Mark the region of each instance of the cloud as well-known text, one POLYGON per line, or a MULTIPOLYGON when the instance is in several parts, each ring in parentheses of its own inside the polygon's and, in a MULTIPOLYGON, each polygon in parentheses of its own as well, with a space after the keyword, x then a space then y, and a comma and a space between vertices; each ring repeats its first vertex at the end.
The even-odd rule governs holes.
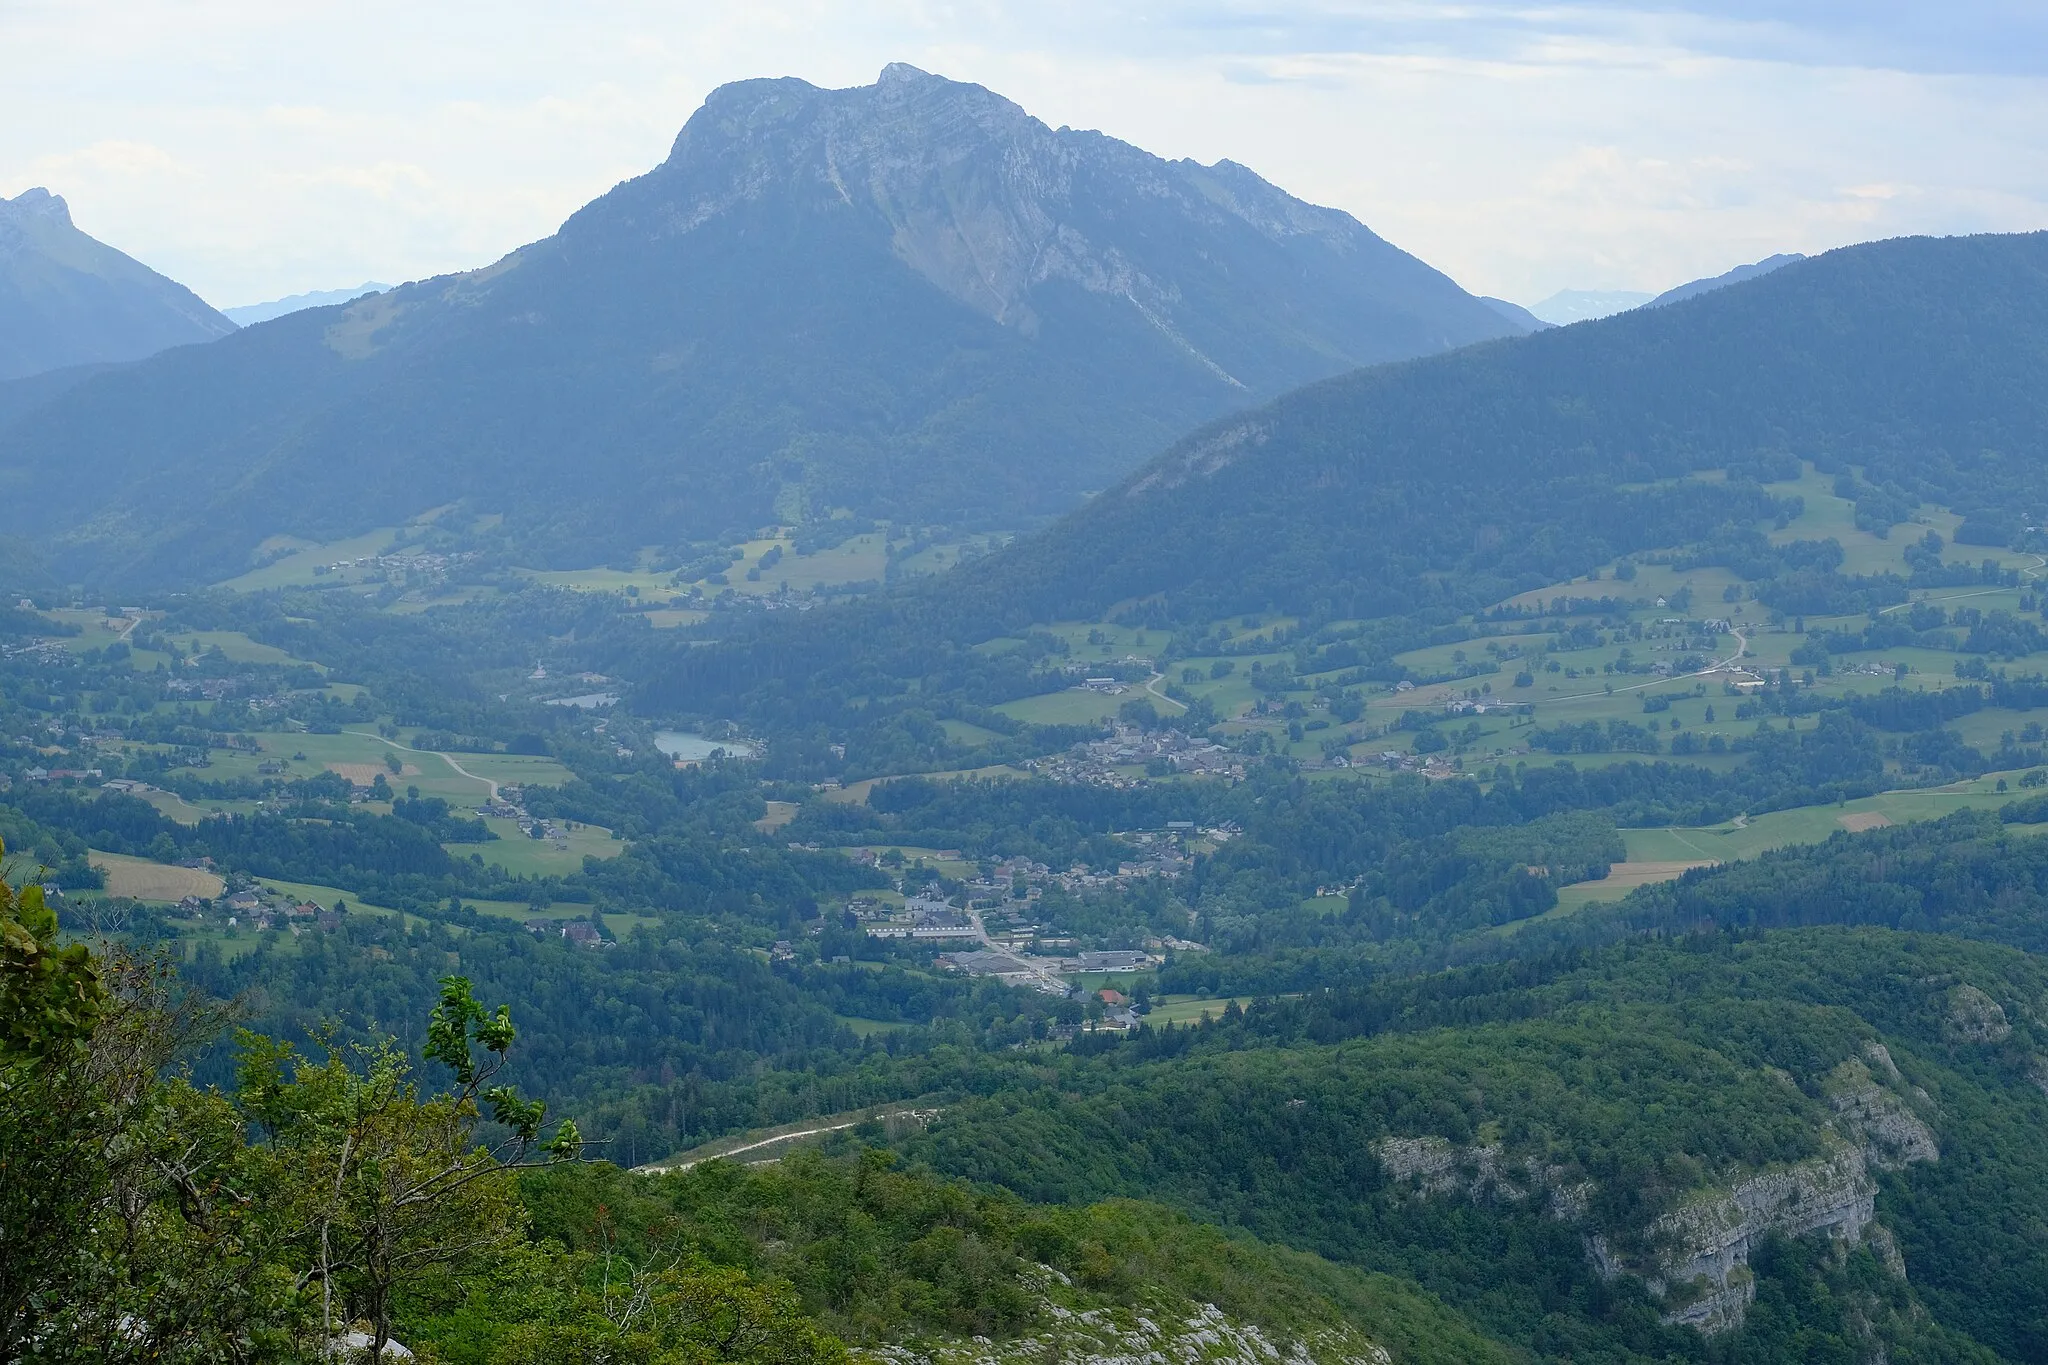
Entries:
POLYGON ((551 230, 586 200, 661 160, 684 119, 719 82, 792 73, 826 86, 864 83, 895 58, 1002 91, 1051 124, 1098 128, 1165 155, 1240 161, 1299 195, 1341 207, 1479 291, 1530 300, 1567 286, 1655 289, 1781 250, 1812 251, 1875 235, 2048 227, 2048 6, 2008 0, 1579 0, 1558 5, 1499 0, 1205 0, 1168 6, 1082 0, 763 0, 745 7, 699 0, 608 0, 572 7, 527 0, 353 0, 349 6, 282 6, 250 0, 8 0, 0 15, 0 194, 48 181, 92 232, 226 303, 375 278, 407 279, 482 264, 551 230))

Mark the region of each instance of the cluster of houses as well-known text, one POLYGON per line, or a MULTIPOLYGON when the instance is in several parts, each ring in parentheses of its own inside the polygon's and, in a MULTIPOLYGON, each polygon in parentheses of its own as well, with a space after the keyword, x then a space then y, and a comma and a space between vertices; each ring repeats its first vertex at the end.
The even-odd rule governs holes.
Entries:
POLYGON ((445 578, 449 571, 475 558, 475 552, 446 554, 424 551, 366 556, 334 561, 319 567, 326 573, 339 573, 351 570, 360 570, 366 573, 395 573, 434 579, 445 578))
POLYGON ((606 938, 594 923, 586 919, 561 920, 542 918, 535 918, 525 921, 523 928, 537 937, 560 937, 577 946, 592 948, 608 948, 614 946, 613 941, 606 938))
POLYGON ((1065 753, 1025 763, 1027 769, 1054 780, 1121 789, 1144 785, 1145 777, 1127 771, 1132 768, 1149 769, 1161 763, 1171 772, 1243 778, 1244 772, 1242 756, 1224 746, 1190 736, 1178 730, 1149 732, 1118 724, 1108 738, 1076 744, 1065 753))
POLYGON ((516 784, 503 784, 498 789, 498 794, 479 807, 481 814, 514 821, 523 837, 546 842, 559 851, 567 848, 567 832, 560 823, 550 818, 532 816, 523 804, 523 788, 516 784))
POLYGON ((294 934, 314 929, 331 931, 339 927, 346 917, 346 906, 340 903, 328 908, 258 886, 227 892, 213 898, 186 896, 176 905, 176 913, 188 918, 203 920, 218 916, 228 928, 247 928, 260 931, 283 930, 294 934))

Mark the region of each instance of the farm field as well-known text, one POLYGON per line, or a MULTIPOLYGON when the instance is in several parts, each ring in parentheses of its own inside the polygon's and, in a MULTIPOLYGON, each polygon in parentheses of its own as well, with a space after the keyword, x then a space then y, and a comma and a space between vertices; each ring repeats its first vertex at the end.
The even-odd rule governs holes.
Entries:
POLYGON ((1156 1027, 1172 1024, 1190 1024, 1221 1015, 1232 1002, 1243 1008, 1248 1007, 1256 997, 1249 996, 1205 998, 1187 995, 1153 996, 1151 1012, 1143 1017, 1147 1024, 1156 1027))
POLYGON ((149 902, 174 903, 190 895, 210 899, 221 895, 224 884, 222 878, 209 871, 168 865, 137 857, 93 850, 88 853, 88 861, 105 875, 105 895, 149 902))
POLYGON ((1031 724, 1054 725, 1093 725, 1105 723, 1116 715, 1120 706, 1126 702, 1146 695, 1141 687, 1133 684, 1120 696, 1090 692, 1075 688, 1001 703, 993 709, 1016 720, 1031 724))

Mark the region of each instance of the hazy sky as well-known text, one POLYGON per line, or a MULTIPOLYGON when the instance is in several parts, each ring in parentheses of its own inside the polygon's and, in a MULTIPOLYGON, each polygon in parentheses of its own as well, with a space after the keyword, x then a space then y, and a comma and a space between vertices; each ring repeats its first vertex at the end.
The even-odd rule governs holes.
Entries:
POLYGON ((0 195, 43 184, 68 198, 79 225, 226 306, 373 278, 393 282, 479 265, 550 231, 580 203, 656 163, 707 90, 727 80, 786 73, 832 87, 868 83, 890 59, 991 86, 1051 124, 1098 128, 1164 155, 1241 161, 1297 195, 1343 208, 1474 289, 1530 303, 1561 287, 1656 289, 1766 255, 1898 234, 2048 228, 2048 4, 2041 0, 1615 0, 1552 4, 1483 0, 1211 0, 1188 4, 1055 0, 821 4, 790 0, 714 3, 210 0, 0 0, 0 195))

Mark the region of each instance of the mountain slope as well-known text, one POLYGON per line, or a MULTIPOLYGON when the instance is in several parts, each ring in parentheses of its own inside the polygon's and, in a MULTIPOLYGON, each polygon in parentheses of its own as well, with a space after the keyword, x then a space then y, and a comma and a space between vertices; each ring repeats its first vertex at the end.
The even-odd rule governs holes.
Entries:
POLYGON ((1771 516, 1755 486, 1728 479, 1642 489, 1641 482, 1712 470, 1752 472, 1802 456, 1832 472, 1857 467, 1867 482, 1958 508, 2040 513, 2048 435, 2048 234, 1904 240, 1843 249, 1683 303, 1330 380, 1191 435, 1133 477, 1044 533, 970 568, 935 593, 1016 620, 1083 619, 1129 600, 1158 597, 1149 614, 1186 622, 1264 608, 1339 617, 1385 615, 1440 603, 1468 609, 1590 569, 1630 550, 1698 541, 1723 519, 1771 516))
POLYGON ((265 323, 204 354, 179 354, 84 386, 0 435, 0 478, 56 525, 81 571, 191 579, 240 570, 252 545, 279 531, 325 540, 452 502, 505 517, 505 533, 526 558, 571 563, 849 508, 858 514, 1012 527, 1062 511, 1195 422, 1356 365, 1433 352, 1520 330, 1446 278, 1339 213, 1298 202, 1234 164, 1169 163, 1097 133, 1051 129, 984 89, 892 65, 875 86, 829 92, 795 80, 746 81, 718 89, 682 131, 667 162, 583 208, 554 235, 483 269, 265 323))
POLYGON ((235 325, 188 290, 75 228, 64 200, 37 187, 0 204, 0 381, 78 365, 136 360, 176 346, 214 340, 235 330, 235 325))

